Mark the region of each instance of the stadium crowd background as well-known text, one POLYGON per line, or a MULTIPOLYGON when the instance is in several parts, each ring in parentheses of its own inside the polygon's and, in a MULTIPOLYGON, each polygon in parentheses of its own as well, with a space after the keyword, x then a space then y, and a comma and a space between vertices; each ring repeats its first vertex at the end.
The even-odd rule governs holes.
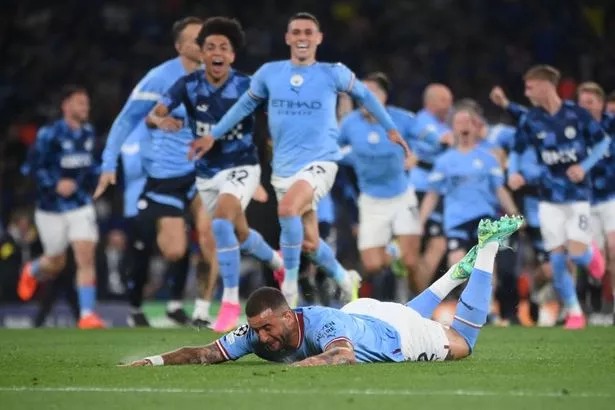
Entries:
MULTIPOLYGON (((288 16, 299 10, 309 10, 319 17, 326 40, 318 51, 318 60, 343 62, 360 76, 372 71, 386 71, 394 86, 390 102, 413 111, 420 109, 422 91, 429 82, 441 82, 449 86, 457 98, 472 97, 482 104, 487 118, 494 121, 509 121, 502 110, 489 103, 489 90, 497 83, 504 88, 511 99, 524 103, 522 74, 529 66, 539 63, 551 64, 559 68, 564 76, 558 90, 563 98, 574 98, 576 83, 587 80, 597 81, 608 93, 615 88, 615 54, 608 50, 615 42, 615 5, 607 0, 489 0, 442 0, 386 1, 381 0, 293 1, 281 0, 208 2, 187 0, 160 0, 145 2, 94 0, 86 2, 70 0, 55 4, 40 0, 9 0, 4 3, 0 40, 3 63, 0 67, 0 210, 2 232, 32 210, 33 186, 19 171, 39 126, 58 115, 58 92, 65 83, 77 83, 86 86, 92 98, 91 118, 100 136, 98 143, 102 149, 105 136, 131 89, 148 69, 173 55, 170 39, 170 27, 176 19, 189 15, 207 17, 215 15, 233 16, 240 20, 247 34, 247 47, 239 53, 235 67, 249 73, 266 61, 287 58, 288 52, 282 36, 288 16)), ((101 228, 100 255, 125 249, 121 211, 121 189, 111 190, 97 205, 101 228)), ((349 263, 358 264, 356 252, 343 233, 350 231, 341 203, 338 209, 338 252, 347 253, 342 259, 349 263)), ((252 205, 250 213, 256 229, 269 230, 275 217, 275 206, 252 205)), ((14 287, 7 285, 16 280, 19 268, 12 274, 4 264, 0 301, 14 299, 14 287)), ((108 290, 113 287, 108 268, 99 265, 99 280, 108 290)), ((277 232, 269 232, 268 239, 274 243, 277 232)), ((31 230, 25 217, 22 232, 31 230)), ((102 291, 101 299, 114 293, 102 291)))

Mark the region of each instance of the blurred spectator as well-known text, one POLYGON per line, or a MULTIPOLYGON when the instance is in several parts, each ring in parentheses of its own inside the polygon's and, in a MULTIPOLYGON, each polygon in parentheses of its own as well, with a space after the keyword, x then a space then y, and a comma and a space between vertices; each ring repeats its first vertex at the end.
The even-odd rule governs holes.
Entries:
POLYGON ((125 233, 119 229, 111 229, 107 234, 105 240, 97 247, 96 258, 97 292, 100 299, 125 299, 126 295, 126 287, 125 289, 127 270, 128 264, 126 248, 127 241, 125 233))
POLYGON ((30 216, 26 209, 19 209, 12 213, 9 224, 0 238, 0 301, 7 302, 15 302, 19 300, 16 293, 17 284, 22 265, 32 258, 39 256, 42 252, 42 248, 30 216))

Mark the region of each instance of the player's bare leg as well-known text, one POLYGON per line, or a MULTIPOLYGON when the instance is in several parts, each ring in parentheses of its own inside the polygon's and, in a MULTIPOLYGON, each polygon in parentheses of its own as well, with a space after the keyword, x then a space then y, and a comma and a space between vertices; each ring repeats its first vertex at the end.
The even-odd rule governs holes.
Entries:
POLYGON ((391 258, 387 255, 385 251, 385 247, 375 247, 361 250, 360 255, 363 268, 366 275, 373 275, 377 274, 390 262, 391 258))
POLYGON ((411 283, 415 292, 420 292, 427 288, 431 282, 440 263, 446 252, 446 239, 442 236, 436 236, 428 239, 425 250, 419 261, 417 272, 413 279, 411 276, 411 283))
POLYGON ((463 258, 466 253, 466 249, 455 249, 457 250, 450 251, 447 256, 448 260, 448 266, 450 267, 459 262, 463 258))
POLYGON ((421 236, 417 235, 399 235, 397 239, 401 253, 401 261, 408 273, 409 278, 417 275, 419 268, 421 236))
POLYGON ((164 258, 169 261, 176 261, 180 259, 185 255, 187 248, 186 225, 183 217, 163 217, 158 220, 158 225, 157 244, 164 258))

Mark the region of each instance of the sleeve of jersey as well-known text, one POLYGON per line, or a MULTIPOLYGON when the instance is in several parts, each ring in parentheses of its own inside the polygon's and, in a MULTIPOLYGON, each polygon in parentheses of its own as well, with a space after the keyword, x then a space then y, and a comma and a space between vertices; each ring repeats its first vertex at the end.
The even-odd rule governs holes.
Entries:
POLYGON ((314 342, 320 349, 323 353, 333 342, 340 341, 346 341, 352 345, 351 335, 347 326, 341 319, 328 316, 322 318, 321 322, 313 328, 315 332, 311 335, 306 334, 305 337, 314 337, 314 342))
POLYGON ((515 133, 514 129, 510 130, 502 130, 497 137, 496 142, 497 146, 507 152, 511 152, 515 141, 515 133))
POLYGON ((403 114, 403 126, 402 135, 405 140, 409 146, 413 143, 416 137, 413 131, 416 121, 416 117, 412 113, 408 112, 403 114))
POLYGON ((503 171, 494 157, 491 162, 490 173, 490 180, 492 188, 498 188, 504 185, 504 176, 503 171))
POLYGON ((413 137, 420 140, 424 140, 434 145, 439 144, 442 136, 447 131, 439 132, 438 127, 431 123, 426 123, 421 121, 417 119, 412 127, 412 131, 413 137))
POLYGON ((509 156, 508 165, 508 173, 512 175, 512 174, 516 174, 520 172, 521 155, 516 151, 512 151, 509 156))
POLYGON ((159 102, 167 108, 169 112, 174 109, 182 103, 185 93, 186 85, 186 81, 185 76, 179 79, 167 90, 164 93, 161 97, 159 102))
POLYGON ((269 65, 264 65, 254 73, 251 78, 250 85, 248 93, 256 100, 260 100, 268 98, 268 90, 266 84, 265 78, 268 70, 269 65))
POLYGON ((580 164, 584 171, 587 172, 609 151, 610 145, 612 143, 611 138, 604 134, 603 139, 592 147, 590 154, 580 164))
POLYGON ((520 104, 512 102, 511 101, 507 107, 506 106, 506 111, 512 116, 514 120, 518 122, 521 120, 522 116, 526 114, 527 112, 528 111, 526 107, 520 104))
POLYGON ((109 133, 105 147, 102 156, 102 170, 105 172, 114 172, 117 167, 117 162, 121 147, 129 136, 155 105, 155 101, 151 100, 143 100, 135 99, 131 96, 114 122, 109 133))
POLYGON ((250 90, 247 90, 240 98, 226 113, 212 129, 211 134, 215 140, 218 140, 231 130, 235 125, 248 115, 252 113, 260 104, 262 100, 254 97, 250 90))
POLYGON ((433 169, 428 176, 428 190, 435 192, 441 195, 445 194, 446 172, 445 168, 442 161, 439 159, 437 159, 433 169))
POLYGON ((528 145, 529 140, 526 128, 526 122, 527 118, 525 116, 521 121, 515 132, 513 148, 513 152, 517 152, 520 156, 524 152, 528 145))
POLYGON ((45 162, 44 153, 49 152, 49 143, 51 136, 47 128, 42 128, 38 133, 34 144, 29 151, 26 163, 23 165, 21 170, 23 174, 27 174, 36 179, 38 186, 49 188, 55 186, 57 180, 46 167, 45 162))
POLYGON ((225 359, 230 360, 236 360, 244 356, 254 352, 254 345, 258 342, 258 337, 252 329, 245 323, 233 331, 218 339, 215 343, 220 350, 225 359))
POLYGON ((353 76, 349 90, 343 90, 348 92, 362 104, 378 121, 387 131, 396 130, 397 128, 395 124, 383 105, 378 101, 374 95, 364 84, 359 81, 355 81, 353 76))

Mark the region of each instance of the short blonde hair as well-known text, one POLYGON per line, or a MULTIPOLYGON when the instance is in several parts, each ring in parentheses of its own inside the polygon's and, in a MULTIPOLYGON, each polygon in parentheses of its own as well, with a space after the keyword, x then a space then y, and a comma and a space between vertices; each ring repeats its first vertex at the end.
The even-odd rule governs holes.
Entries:
POLYGON ((525 80, 542 80, 550 82, 554 85, 556 85, 559 83, 561 76, 559 70, 549 65, 537 65, 530 68, 525 74, 523 78, 525 80))
POLYGON ((578 86, 577 93, 578 94, 585 92, 593 94, 599 98, 600 100, 604 101, 606 96, 604 89, 600 85, 595 82, 583 82, 578 86))

